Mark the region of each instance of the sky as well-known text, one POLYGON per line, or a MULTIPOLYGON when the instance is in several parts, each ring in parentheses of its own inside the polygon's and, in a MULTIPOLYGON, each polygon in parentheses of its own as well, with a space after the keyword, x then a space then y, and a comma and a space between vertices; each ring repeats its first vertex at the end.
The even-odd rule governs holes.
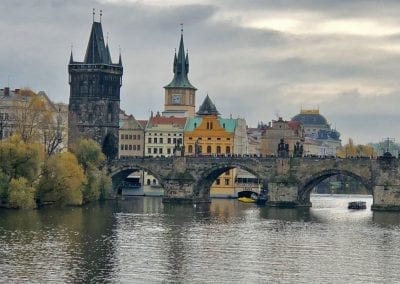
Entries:
POLYGON ((104 35, 109 34, 108 38, 113 61, 117 62, 120 47, 124 66, 123 85, 121 89, 121 108, 138 119, 147 119, 152 111, 163 111, 164 88, 173 78, 172 68, 174 51, 179 45, 181 23, 183 23, 185 47, 188 51, 190 64, 189 79, 197 89, 196 110, 208 94, 222 115, 245 118, 251 128, 262 122, 266 123, 279 117, 289 120, 303 109, 318 109, 340 133, 344 144, 350 136, 356 144, 378 142, 387 137, 400 141, 400 1, 392 0, 373 1, 363 0, 196 0, 0 0, 0 85, 13 88, 28 87, 36 91, 44 90, 54 102, 68 102, 69 92, 67 66, 72 47, 75 61, 83 61, 92 23, 92 8, 97 9, 96 20, 99 16, 99 9, 103 10, 102 22, 104 35))

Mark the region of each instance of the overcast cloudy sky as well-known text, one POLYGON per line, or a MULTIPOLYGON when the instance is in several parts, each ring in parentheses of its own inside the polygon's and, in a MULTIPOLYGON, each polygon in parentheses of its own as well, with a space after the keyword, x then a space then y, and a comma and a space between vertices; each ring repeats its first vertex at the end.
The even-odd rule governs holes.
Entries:
POLYGON ((318 108, 331 124, 341 132, 343 141, 352 136, 356 143, 378 142, 384 137, 393 137, 400 143, 400 0, 369 1, 365 0, 291 0, 262 1, 257 0, 21 0, 0 0, 0 85, 5 87, 9 78, 11 88, 27 86, 37 91, 43 90, 55 101, 68 102, 69 91, 67 69, 71 43, 73 44, 74 60, 83 60, 92 22, 92 7, 103 10, 103 31, 109 34, 109 42, 114 61, 118 60, 118 46, 121 46, 124 71, 121 101, 121 108, 139 119, 147 119, 151 111, 163 110, 164 86, 173 78, 172 69, 173 55, 179 41, 180 23, 184 23, 185 48, 189 49, 191 83, 198 88, 196 104, 197 108, 208 93, 223 116, 245 117, 251 127, 259 121, 269 122, 278 115, 288 120, 298 113, 301 108, 318 108))

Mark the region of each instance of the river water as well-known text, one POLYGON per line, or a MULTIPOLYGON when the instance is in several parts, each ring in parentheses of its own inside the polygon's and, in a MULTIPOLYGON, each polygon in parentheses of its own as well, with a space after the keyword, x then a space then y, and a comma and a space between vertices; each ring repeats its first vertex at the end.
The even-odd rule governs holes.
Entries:
POLYGON ((200 206, 162 204, 159 197, 140 197, 123 200, 92 204, 81 208, 48 208, 32 211, 0 210, 0 283, 45 283, 50 282, 85 283, 152 283, 156 282, 187 283, 393 283, 400 281, 400 213, 370 212, 371 196, 337 195, 313 195, 312 200, 313 208, 292 209, 260 208, 253 204, 246 204, 233 200, 214 199, 211 204, 200 206), (368 210, 347 210, 347 203, 352 200, 367 200, 368 210))

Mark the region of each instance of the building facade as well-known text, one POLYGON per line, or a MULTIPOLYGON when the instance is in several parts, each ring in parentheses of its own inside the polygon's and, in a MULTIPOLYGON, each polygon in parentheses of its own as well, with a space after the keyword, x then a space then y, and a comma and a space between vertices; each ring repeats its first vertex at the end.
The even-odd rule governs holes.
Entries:
MULTIPOLYGON (((220 118, 219 113, 208 95, 207 95, 203 103, 200 107, 196 117, 188 119, 185 129, 184 139, 185 155, 189 156, 212 155, 229 155, 234 154, 234 147, 235 131, 237 124, 237 120, 220 118)), ((236 174, 236 169, 232 169, 227 171, 218 177, 211 186, 210 197, 236 197, 234 182, 236 174)))
POLYGON ((183 135, 187 119, 183 117, 164 117, 158 113, 154 116, 152 115, 147 123, 145 130, 145 151, 144 155, 148 157, 168 157, 174 155, 174 151, 179 146, 183 146, 183 135))
POLYGON ((284 143, 288 144, 289 148, 289 155, 292 155, 294 150, 294 145, 298 142, 303 142, 304 139, 302 126, 299 122, 293 121, 285 121, 280 116, 278 120, 273 120, 268 126, 262 134, 261 139, 260 147, 261 155, 278 155, 278 145, 283 138, 284 143))
POLYGON ((119 158, 138 157, 144 157, 144 151, 145 127, 148 121, 142 120, 137 120, 131 115, 126 115, 123 111, 120 114, 119 140, 119 149, 118 156, 119 158))
POLYGON ((304 149, 304 155, 323 156, 335 156, 337 152, 341 146, 340 134, 336 129, 332 129, 326 118, 320 114, 318 109, 303 110, 303 108, 300 113, 292 118, 292 122, 299 123, 301 124, 304 130, 304 141, 303 145, 304 149))
POLYGON ((90 138, 98 142, 101 147, 108 158, 115 158, 118 153, 118 134, 120 102, 120 88, 122 84, 122 79, 123 69, 120 55, 118 64, 112 62, 108 45, 105 44, 103 34, 101 22, 93 21, 92 27, 86 52, 85 57, 83 62, 74 61, 72 51, 68 67, 70 91, 69 104, 69 115, 68 119, 69 129, 68 133, 70 145, 74 143, 80 138, 90 138))

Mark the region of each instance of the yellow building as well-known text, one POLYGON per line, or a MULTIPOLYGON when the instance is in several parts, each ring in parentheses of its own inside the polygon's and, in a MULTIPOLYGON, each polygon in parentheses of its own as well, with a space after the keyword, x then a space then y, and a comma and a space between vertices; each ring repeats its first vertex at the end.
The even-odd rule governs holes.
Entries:
MULTIPOLYGON (((219 117, 219 113, 214 105, 208 95, 200 107, 196 117, 188 119, 185 129, 184 136, 185 155, 189 156, 204 155, 226 155, 234 153, 234 140, 237 121, 236 119, 225 119, 219 117)), ((236 197, 234 186, 235 168, 224 173, 216 179, 211 188, 210 197, 236 197)))

